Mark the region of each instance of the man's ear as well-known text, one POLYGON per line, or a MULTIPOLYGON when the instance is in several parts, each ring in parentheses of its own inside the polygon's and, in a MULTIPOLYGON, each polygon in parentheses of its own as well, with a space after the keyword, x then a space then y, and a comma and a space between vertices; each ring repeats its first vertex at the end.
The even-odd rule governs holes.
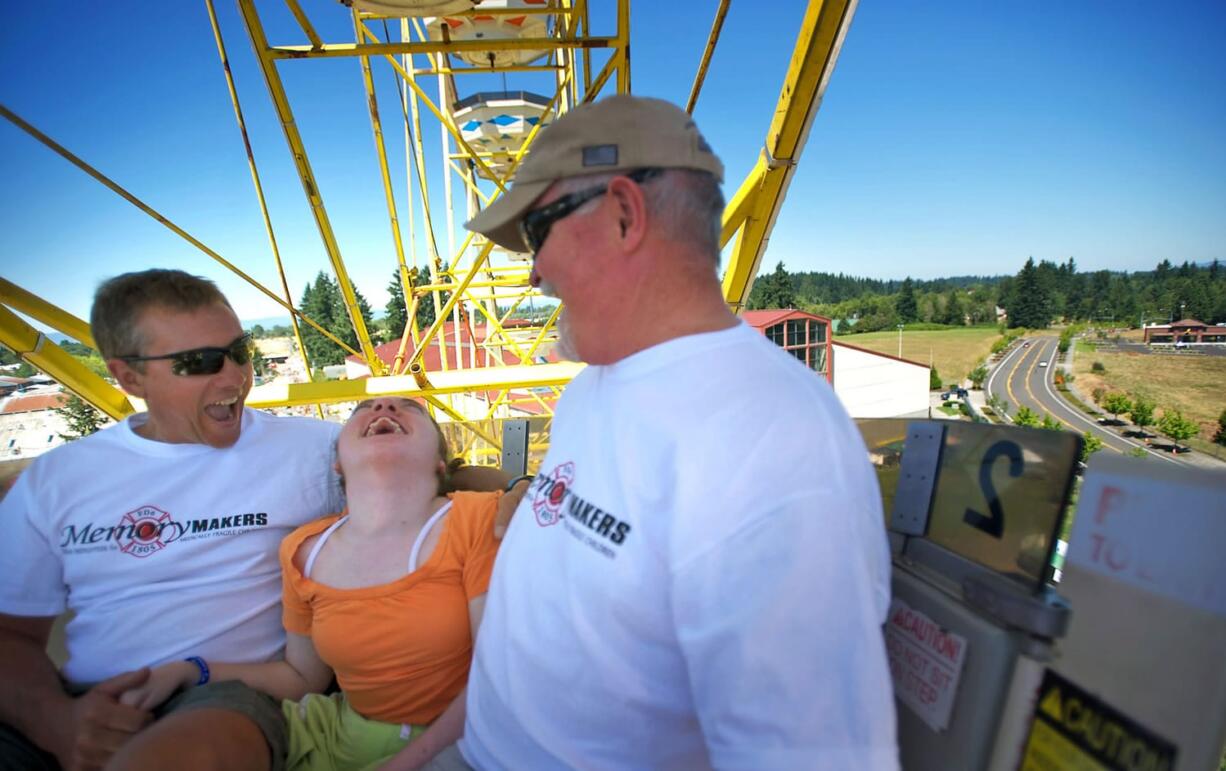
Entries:
POLYGON ((623 252, 631 253, 637 250, 646 235, 648 215, 644 193, 639 185, 624 177, 616 177, 609 183, 606 194, 615 203, 618 220, 620 241, 623 252))
POLYGON ((106 360, 107 368, 122 390, 130 395, 145 400, 145 390, 143 386, 144 374, 138 371, 127 362, 115 358, 106 360))

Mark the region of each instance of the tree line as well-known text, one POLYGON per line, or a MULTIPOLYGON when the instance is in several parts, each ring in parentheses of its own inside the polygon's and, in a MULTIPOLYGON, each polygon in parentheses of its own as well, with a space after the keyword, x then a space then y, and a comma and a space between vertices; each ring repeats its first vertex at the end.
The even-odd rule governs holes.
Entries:
MULTIPOLYGON (((304 287, 298 306, 302 313, 354 349, 358 348, 357 337, 337 279, 321 270, 315 278, 304 287)), ((395 269, 387 286, 389 297, 382 318, 374 319, 370 303, 355 286, 354 291, 357 306, 373 342, 377 344, 402 338, 406 326, 408 306, 400 276, 399 269, 395 269)), ((299 329, 312 366, 316 368, 343 363, 348 352, 311 325, 300 322, 299 329)), ((426 295, 418 304, 415 314, 419 328, 427 328, 436 319, 433 299, 426 295)), ((275 325, 267 328, 257 323, 250 331, 255 338, 292 336, 294 330, 288 325, 275 325)), ((410 278, 415 284, 420 283, 415 270, 410 270, 410 278)), ((442 293, 440 301, 445 302, 450 293, 442 293)))
POLYGON ((1013 276, 964 276, 924 281, 908 277, 900 281, 886 281, 819 272, 789 273, 781 261, 773 272, 758 277, 749 297, 749 308, 796 308, 845 321, 835 332, 865 332, 893 328, 898 324, 927 323, 957 326, 997 323, 997 307, 1007 313, 1008 327, 1045 328, 1053 323, 1083 321, 1122 327, 1194 318, 1207 323, 1226 322, 1226 272, 1216 259, 1207 266, 1185 262, 1177 267, 1165 258, 1152 271, 1079 271, 1073 258, 1061 263, 1030 258, 1013 276))

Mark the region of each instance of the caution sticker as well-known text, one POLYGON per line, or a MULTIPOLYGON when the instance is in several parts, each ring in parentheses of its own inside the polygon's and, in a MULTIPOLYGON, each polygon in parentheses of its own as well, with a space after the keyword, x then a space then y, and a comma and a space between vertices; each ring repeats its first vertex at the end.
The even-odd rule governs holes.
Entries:
POLYGON ((1021 771, 1170 771, 1175 767, 1176 747, 1130 719, 1120 712, 1048 669, 1044 675, 1035 712, 1021 765, 1021 771))

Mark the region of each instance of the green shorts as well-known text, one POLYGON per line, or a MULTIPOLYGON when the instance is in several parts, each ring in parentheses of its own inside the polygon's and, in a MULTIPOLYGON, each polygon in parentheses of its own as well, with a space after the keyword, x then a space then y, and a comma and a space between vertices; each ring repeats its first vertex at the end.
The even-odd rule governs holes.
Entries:
POLYGON ((333 769, 373 769, 383 764, 423 732, 426 727, 385 723, 365 718, 354 710, 341 692, 328 695, 311 694, 296 702, 287 700, 282 703, 282 709, 288 728, 289 746, 285 767, 290 771, 323 771, 333 769))

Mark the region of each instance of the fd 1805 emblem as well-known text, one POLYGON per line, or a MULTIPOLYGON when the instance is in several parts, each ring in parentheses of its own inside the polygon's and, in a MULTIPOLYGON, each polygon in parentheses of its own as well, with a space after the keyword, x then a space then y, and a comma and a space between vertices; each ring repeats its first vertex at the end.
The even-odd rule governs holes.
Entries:
POLYGON ((575 469, 573 462, 566 462, 543 477, 538 476, 534 483, 532 506, 538 523, 542 527, 556 525, 562 518, 561 509, 566 497, 568 488, 573 484, 575 469))
POLYGON ((174 530, 170 514, 152 506, 145 506, 125 514, 121 520, 119 528, 122 535, 119 539, 120 550, 135 557, 144 558, 160 550, 166 546, 165 536, 173 534, 174 530), (168 533, 168 527, 172 532, 168 533))

